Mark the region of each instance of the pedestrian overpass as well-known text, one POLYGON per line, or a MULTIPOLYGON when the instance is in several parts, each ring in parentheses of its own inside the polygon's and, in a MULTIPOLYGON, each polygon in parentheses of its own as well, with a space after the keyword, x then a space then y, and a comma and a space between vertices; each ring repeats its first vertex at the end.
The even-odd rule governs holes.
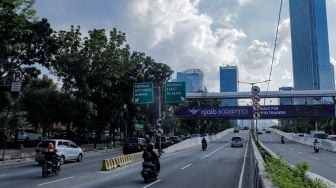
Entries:
MULTIPOLYGON (((265 105, 260 107, 260 119, 276 119, 285 118, 308 117, 336 117, 335 104, 336 90, 306 90, 304 91, 261 91, 258 95, 262 98, 315 98, 319 99, 327 97, 331 97, 334 104, 321 104, 311 105, 307 104, 301 105, 265 105)), ((196 106, 180 107, 175 113, 175 117, 183 119, 186 118, 190 119, 209 118, 219 118, 242 119, 249 119, 253 118, 253 106, 212 106, 196 106)), ((251 99, 252 95, 251 92, 222 92, 220 93, 186 93, 186 99, 251 99)))
MULTIPOLYGON (((261 91, 258 95, 262 98, 302 98, 321 97, 331 97, 335 98, 336 96, 336 90, 307 90, 303 91, 261 91)), ((252 96, 251 92, 223 92, 219 93, 187 93, 186 96, 187 99, 242 99, 251 98, 252 96)))

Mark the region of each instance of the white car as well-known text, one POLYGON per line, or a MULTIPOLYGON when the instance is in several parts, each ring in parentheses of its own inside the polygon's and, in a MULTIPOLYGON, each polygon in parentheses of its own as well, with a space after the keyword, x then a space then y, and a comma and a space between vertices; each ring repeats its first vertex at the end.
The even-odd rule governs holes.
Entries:
POLYGON ((83 150, 79 147, 73 142, 69 140, 59 139, 46 139, 48 140, 44 140, 39 143, 36 150, 35 161, 39 162, 39 163, 43 162, 45 158, 43 150, 45 152, 49 143, 53 143, 56 148, 57 152, 57 155, 61 157, 61 164, 64 164, 65 161, 74 160, 78 161, 76 162, 81 162, 83 158, 83 150))
POLYGON ((42 136, 37 132, 33 130, 29 129, 19 129, 18 132, 18 140, 30 141, 34 141, 41 140, 42 136))

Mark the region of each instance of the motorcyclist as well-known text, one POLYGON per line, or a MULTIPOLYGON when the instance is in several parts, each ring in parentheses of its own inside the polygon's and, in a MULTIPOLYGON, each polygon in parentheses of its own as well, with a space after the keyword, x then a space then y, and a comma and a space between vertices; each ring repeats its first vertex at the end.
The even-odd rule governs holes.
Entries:
POLYGON ((313 144, 315 147, 318 143, 319 145, 319 141, 316 139, 315 138, 313 144))
POLYGON ((285 137, 283 136, 281 136, 281 142, 284 143, 285 141, 285 137))
POLYGON ((152 145, 154 144, 151 143, 147 144, 147 147, 143 154, 143 157, 145 162, 147 161, 153 163, 155 165, 155 169, 154 169, 157 175, 159 174, 160 170, 160 164, 158 155, 153 151, 154 146, 152 145))
POLYGON ((207 144, 207 142, 205 138, 206 137, 203 137, 202 142, 202 144, 207 144))
POLYGON ((48 161, 52 162, 53 165, 59 165, 57 164, 58 162, 57 156, 58 158, 58 156, 56 152, 57 152, 57 150, 54 146, 53 143, 49 143, 47 148, 45 152, 45 159, 48 161))

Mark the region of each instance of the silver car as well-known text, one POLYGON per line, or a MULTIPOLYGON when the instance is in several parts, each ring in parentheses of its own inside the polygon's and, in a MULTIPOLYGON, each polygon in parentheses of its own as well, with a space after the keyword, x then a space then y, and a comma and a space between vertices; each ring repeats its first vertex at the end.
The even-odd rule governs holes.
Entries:
POLYGON ((35 161, 39 162, 39 163, 43 162, 45 157, 43 151, 45 151, 46 150, 49 143, 53 143, 57 151, 57 155, 61 157, 61 164, 62 164, 66 161, 72 160, 76 160, 78 162, 82 161, 83 157, 83 150, 79 147, 73 142, 69 140, 59 139, 47 139, 49 140, 44 140, 39 143, 36 150, 35 161))
POLYGON ((231 147, 243 147, 243 139, 241 137, 237 136, 233 137, 232 136, 231 143, 231 147))

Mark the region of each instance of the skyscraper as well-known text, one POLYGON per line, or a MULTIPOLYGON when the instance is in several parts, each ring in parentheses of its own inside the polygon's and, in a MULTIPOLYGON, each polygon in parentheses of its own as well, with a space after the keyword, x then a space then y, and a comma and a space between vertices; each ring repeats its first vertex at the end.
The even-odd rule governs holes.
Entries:
POLYGON ((203 81, 204 76, 203 72, 199 69, 189 69, 182 72, 177 72, 176 79, 177 82, 185 82, 186 84, 186 92, 188 93, 203 92, 204 90, 204 79, 203 81))
POLYGON ((291 33, 292 49, 293 73, 294 86, 294 90, 335 90, 334 71, 333 67, 331 63, 330 64, 327 24, 326 7, 325 0, 289 0, 290 14, 291 33))
MULTIPOLYGON (((237 92, 238 90, 238 70, 237 66, 232 66, 226 65, 228 66, 220 66, 220 92, 237 92)), ((237 106, 238 104, 238 100, 236 99, 222 99, 221 103, 223 103, 220 105, 227 106, 237 106)))

